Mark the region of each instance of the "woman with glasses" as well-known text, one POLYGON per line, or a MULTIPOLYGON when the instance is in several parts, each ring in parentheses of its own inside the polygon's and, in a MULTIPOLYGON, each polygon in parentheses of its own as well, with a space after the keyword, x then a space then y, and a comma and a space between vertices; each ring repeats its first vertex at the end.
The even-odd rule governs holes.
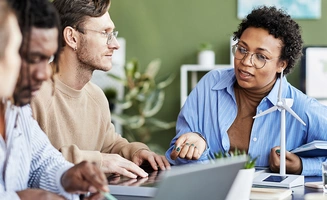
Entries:
POLYGON ((321 175, 321 162, 326 160, 326 157, 306 158, 298 156, 288 151, 314 140, 327 140, 327 136, 324 132, 327 126, 327 107, 322 105, 316 100, 307 96, 287 82, 286 78, 282 76, 291 72, 302 53, 302 40, 299 25, 286 13, 273 7, 260 7, 252 11, 239 25, 238 30, 234 32, 234 38, 237 42, 232 48, 234 59, 234 68, 228 69, 214 69, 202 78, 187 99, 179 114, 176 128, 177 134, 172 141, 165 157, 174 165, 196 162, 202 162, 214 157, 215 152, 230 153, 236 150, 245 151, 253 157, 257 157, 256 166, 268 167, 274 172, 279 172, 280 158, 278 153, 280 142, 280 119, 281 115, 278 110, 254 119, 253 117, 277 104, 279 87, 282 78, 282 89, 281 98, 289 98, 295 100, 291 108, 304 122, 306 126, 286 112, 286 172, 290 174, 315 175, 321 175))

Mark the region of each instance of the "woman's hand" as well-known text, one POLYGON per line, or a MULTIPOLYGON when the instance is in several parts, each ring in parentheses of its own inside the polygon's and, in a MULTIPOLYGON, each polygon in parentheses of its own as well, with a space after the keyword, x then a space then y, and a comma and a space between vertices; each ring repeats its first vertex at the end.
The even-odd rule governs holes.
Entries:
MULTIPOLYGON (((290 152, 286 151, 285 158, 286 156, 286 173, 289 174, 295 174, 300 175, 302 172, 302 163, 301 158, 294 154, 290 152)), ((280 168, 280 152, 279 154, 280 148, 281 147, 277 146, 273 148, 272 147, 271 152, 269 158, 269 167, 272 172, 279 172, 280 168)))
POLYGON ((206 142, 203 137, 202 137, 197 133, 190 132, 180 136, 175 143, 175 146, 170 156, 173 160, 177 159, 178 157, 181 158, 191 160, 195 160, 199 159, 206 148, 206 142))

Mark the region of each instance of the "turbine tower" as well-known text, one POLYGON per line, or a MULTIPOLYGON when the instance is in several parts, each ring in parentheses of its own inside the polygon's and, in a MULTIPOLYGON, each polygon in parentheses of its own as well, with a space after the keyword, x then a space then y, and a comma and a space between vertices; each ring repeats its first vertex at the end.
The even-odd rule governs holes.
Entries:
MULTIPOLYGON (((280 182, 287 178, 286 173, 286 145, 285 140, 286 142, 286 136, 285 131, 286 133, 286 127, 285 125, 286 119, 285 115, 286 111, 288 112, 299 121, 304 125, 306 126, 306 125, 303 121, 291 108, 293 104, 294 99, 288 99, 282 98, 282 90, 283 70, 280 74, 280 82, 279 86, 277 103, 276 105, 257 115, 252 118, 255 118, 260 117, 264 115, 268 114, 277 110, 280 111, 281 115, 280 120, 281 124, 280 129, 280 173, 281 177, 280 182)), ((256 184, 255 181, 254 179, 254 184, 256 184)), ((289 185, 292 187, 292 184, 289 185)), ((291 175, 294 176, 296 175, 291 175)))

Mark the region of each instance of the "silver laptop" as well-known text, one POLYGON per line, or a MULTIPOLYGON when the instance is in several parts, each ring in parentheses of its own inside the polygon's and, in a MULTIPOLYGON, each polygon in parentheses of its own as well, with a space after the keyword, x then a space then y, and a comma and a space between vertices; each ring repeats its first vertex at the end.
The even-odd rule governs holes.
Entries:
POLYGON ((216 200, 224 200, 226 197, 239 169, 243 169, 247 158, 242 156, 240 157, 236 157, 225 159, 221 159, 205 164, 192 164, 172 167, 172 170, 153 172, 157 174, 150 174, 148 178, 142 179, 129 179, 122 177, 117 177, 117 180, 111 179, 109 182, 110 193, 114 195, 118 200, 131 199, 172 200, 185 200, 183 199, 192 200, 204 199, 209 200, 211 199, 216 200))

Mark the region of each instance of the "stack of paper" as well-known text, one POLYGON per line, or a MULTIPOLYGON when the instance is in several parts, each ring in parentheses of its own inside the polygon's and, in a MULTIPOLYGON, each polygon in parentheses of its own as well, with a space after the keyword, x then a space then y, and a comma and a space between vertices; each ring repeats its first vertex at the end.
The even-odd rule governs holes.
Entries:
POLYGON ((292 199, 292 191, 291 189, 279 188, 252 188, 251 190, 250 199, 253 200, 281 200, 292 199))

